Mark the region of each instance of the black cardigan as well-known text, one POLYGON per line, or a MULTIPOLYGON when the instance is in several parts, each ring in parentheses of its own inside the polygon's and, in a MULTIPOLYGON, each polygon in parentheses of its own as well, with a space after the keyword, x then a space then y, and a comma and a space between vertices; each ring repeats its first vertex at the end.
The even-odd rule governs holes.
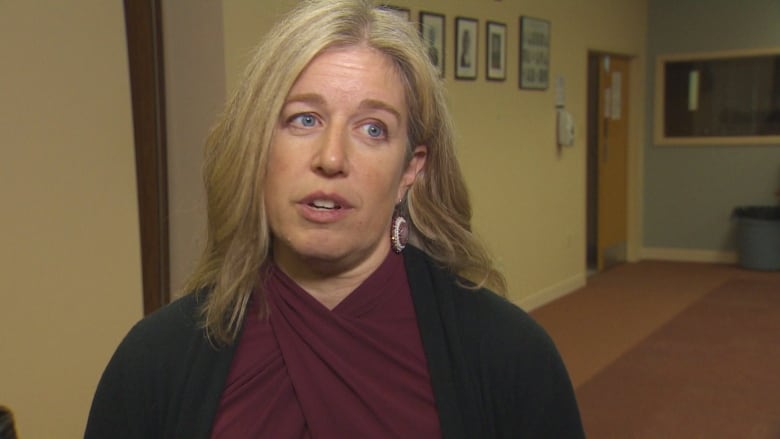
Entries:
MULTIPOLYGON (((583 438, 584 434, 569 377, 553 343, 544 330, 519 308, 489 291, 465 289, 456 283, 456 277, 440 268, 420 250, 408 246, 404 253, 406 267, 444 438, 583 438)), ((197 319, 200 295, 190 294, 159 310, 136 324, 121 343, 104 372, 97 389, 87 423, 85 438, 208 438, 234 351, 232 347, 215 349, 207 341, 197 319)))

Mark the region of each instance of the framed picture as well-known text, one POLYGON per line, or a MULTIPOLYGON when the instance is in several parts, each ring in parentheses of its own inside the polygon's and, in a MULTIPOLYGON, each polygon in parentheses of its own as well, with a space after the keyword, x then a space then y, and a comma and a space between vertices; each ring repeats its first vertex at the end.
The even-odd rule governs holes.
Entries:
POLYGON ((445 66, 445 19, 444 15, 428 12, 420 11, 420 33, 428 49, 429 58, 438 71, 440 76, 444 78, 445 66))
POLYGON ((478 53, 478 20, 469 18, 456 17, 456 42, 455 65, 455 77, 458 79, 476 79, 477 75, 478 53))
POLYGON ((506 35, 507 29, 505 24, 496 22, 488 21, 486 27, 486 76, 488 80, 493 80, 502 81, 506 79, 506 35))
POLYGON ((525 89, 544 90, 548 88, 549 80, 550 29, 550 22, 546 20, 524 16, 520 18, 520 54, 519 87, 525 89))
POLYGON ((381 7, 398 15, 402 18, 406 19, 407 21, 411 20, 411 13, 409 9, 407 8, 398 7, 389 5, 385 5, 381 7))

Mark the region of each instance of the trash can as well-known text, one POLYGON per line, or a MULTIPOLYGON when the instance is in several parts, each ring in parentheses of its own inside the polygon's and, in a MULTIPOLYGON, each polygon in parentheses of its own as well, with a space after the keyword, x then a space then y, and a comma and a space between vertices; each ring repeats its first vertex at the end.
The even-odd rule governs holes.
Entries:
POLYGON ((739 261, 740 266, 748 269, 768 271, 780 270, 780 206, 751 206, 734 208, 733 217, 737 222, 737 242, 739 261))

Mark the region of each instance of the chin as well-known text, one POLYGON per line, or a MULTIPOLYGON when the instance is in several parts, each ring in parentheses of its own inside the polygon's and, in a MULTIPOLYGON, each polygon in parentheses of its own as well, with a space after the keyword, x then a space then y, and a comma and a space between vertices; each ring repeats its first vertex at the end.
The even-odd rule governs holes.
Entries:
POLYGON ((304 270, 308 271, 310 270, 322 274, 335 274, 347 272, 358 266, 366 258, 356 257, 355 252, 333 251, 324 251, 315 252, 307 252, 302 254, 298 254, 298 264, 304 265, 304 270))
MULTIPOLYGON (((283 249, 275 249, 276 254, 281 258, 276 258, 278 263, 290 265, 297 265, 301 268, 324 272, 341 272, 350 270, 370 260, 372 255, 384 250, 378 246, 364 246, 344 245, 347 243, 323 243, 321 240, 301 243, 291 243, 292 245, 283 249)), ((382 260, 389 249, 389 245, 382 256, 382 260)))

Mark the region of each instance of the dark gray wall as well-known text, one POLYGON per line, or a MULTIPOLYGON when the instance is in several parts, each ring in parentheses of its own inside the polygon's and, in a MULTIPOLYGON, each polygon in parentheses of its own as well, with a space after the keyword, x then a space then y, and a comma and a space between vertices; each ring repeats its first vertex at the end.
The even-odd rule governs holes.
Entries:
POLYGON ((743 145, 713 146, 655 146, 652 139, 653 125, 654 68, 657 56, 666 54, 764 48, 780 48, 780 1, 776 0, 650 0, 648 11, 648 124, 644 163, 644 247, 726 251, 735 250, 735 228, 729 217, 735 205, 775 204, 774 192, 780 188, 780 145, 747 146, 743 145))

